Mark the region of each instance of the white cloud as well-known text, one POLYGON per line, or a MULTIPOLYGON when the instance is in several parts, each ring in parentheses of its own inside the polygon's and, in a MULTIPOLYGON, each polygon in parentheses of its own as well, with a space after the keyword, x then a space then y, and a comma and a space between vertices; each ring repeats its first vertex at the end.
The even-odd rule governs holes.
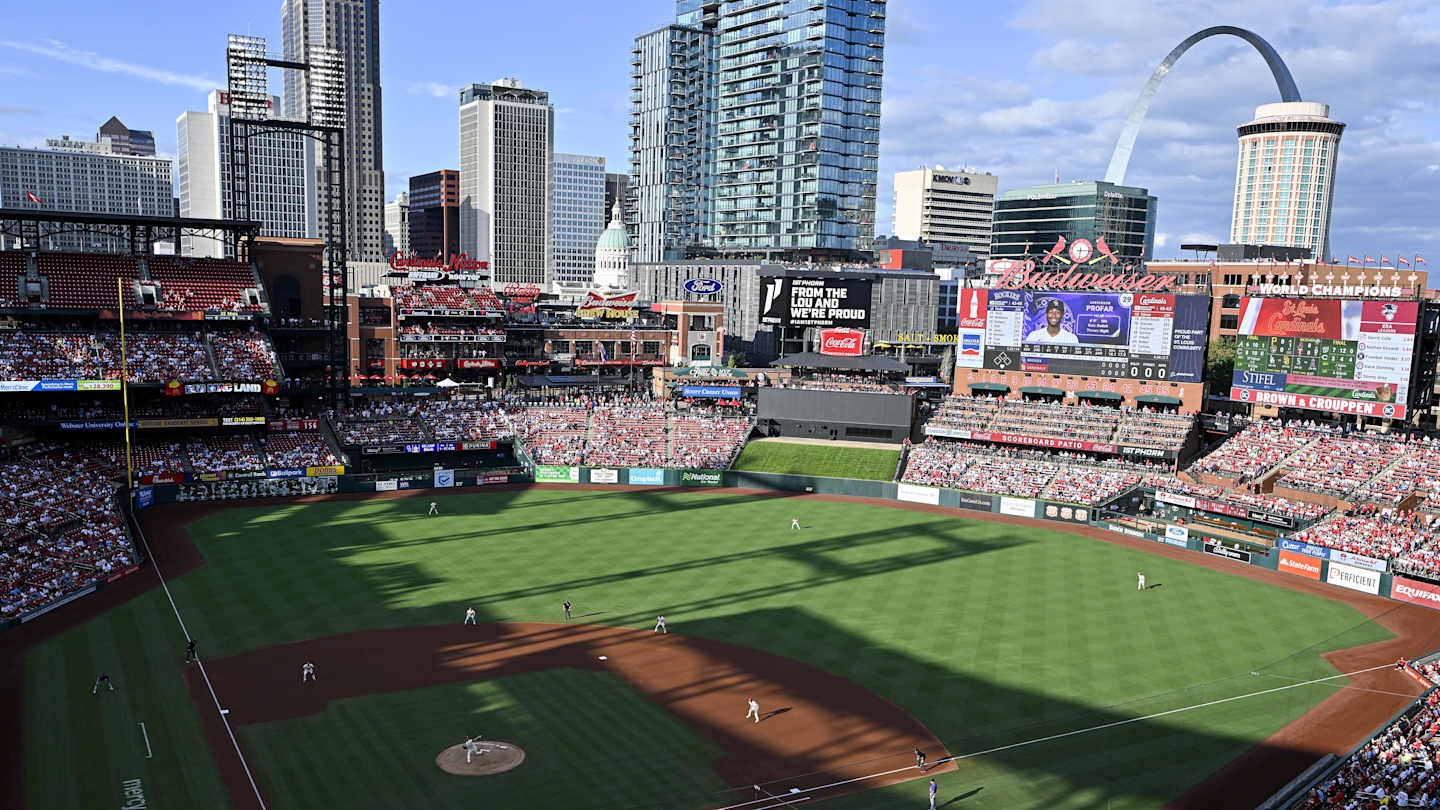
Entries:
POLYGON ((458 88, 453 86, 438 82, 413 82, 406 88, 409 93, 415 95, 427 95, 437 98, 449 98, 458 94, 458 88))
POLYGON ((194 74, 181 73, 122 61, 91 52, 75 49, 58 40, 48 39, 37 43, 0 40, 0 46, 22 51, 107 73, 127 75, 162 83, 187 87, 206 93, 222 85, 217 80, 194 74))

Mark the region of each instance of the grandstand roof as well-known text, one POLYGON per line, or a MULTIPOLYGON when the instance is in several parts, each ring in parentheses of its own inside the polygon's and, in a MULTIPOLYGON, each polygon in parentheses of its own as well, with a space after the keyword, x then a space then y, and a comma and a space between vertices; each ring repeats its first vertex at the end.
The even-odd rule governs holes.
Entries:
POLYGON ((908 371, 908 365, 894 358, 882 355, 873 355, 854 357, 847 357, 824 355, 813 352, 802 352, 779 358, 771 363, 771 367, 791 367, 871 371, 900 372, 908 371))

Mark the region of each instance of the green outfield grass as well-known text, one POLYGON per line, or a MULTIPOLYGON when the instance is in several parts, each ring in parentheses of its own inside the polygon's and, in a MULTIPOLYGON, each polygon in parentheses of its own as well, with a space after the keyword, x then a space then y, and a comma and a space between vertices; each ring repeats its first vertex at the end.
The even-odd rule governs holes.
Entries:
MULTIPOLYGON (((585 621, 648 628, 657 611, 669 617, 671 632, 715 638, 803 660, 860 682, 918 717, 958 754, 1001 748, 941 777, 944 801, 980 789, 958 808, 1157 808, 1330 694, 1336 686, 1308 686, 1032 745, 1028 741, 1335 674, 1319 653, 1386 638, 1389 634, 1347 605, 1063 532, 865 505, 696 492, 529 491, 442 495, 440 517, 424 517, 429 497, 224 510, 191 526, 207 564, 171 582, 173 595, 204 655, 216 656, 310 637, 385 627, 458 622, 469 604, 486 620, 556 621, 567 597, 585 621), (1158 588, 1136 592, 1136 569, 1158 588)), ((470 807, 645 807, 693 810, 714 806, 713 748, 619 683, 593 673, 551 672, 339 702, 319 715, 239 729, 272 807, 470 807), (460 789, 433 765, 433 754, 472 727, 489 735, 500 731, 546 756, 480 788, 460 789), (367 744, 329 752, 322 742, 360 736, 367 744)), ((27 655, 27 781, 30 808, 119 806, 121 778, 142 778, 151 807, 225 807, 215 769, 179 675, 183 642, 163 593, 154 592, 34 649, 27 655), (121 691, 92 698, 88 691, 96 670, 108 669, 121 691), (155 753, 145 761, 139 722, 146 721, 155 753)), ((921 806, 922 781, 824 803, 837 809, 921 806)))
POLYGON ((892 480, 899 457, 899 450, 832 446, 771 441, 752 441, 746 445, 733 465, 733 469, 746 471, 888 481, 892 480))

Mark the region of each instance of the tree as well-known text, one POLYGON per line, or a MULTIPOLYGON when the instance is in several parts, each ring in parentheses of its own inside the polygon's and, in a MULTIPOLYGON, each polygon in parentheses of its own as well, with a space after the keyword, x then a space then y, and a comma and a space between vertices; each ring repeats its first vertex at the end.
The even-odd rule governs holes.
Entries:
POLYGON ((1208 347, 1205 371, 1205 379, 1209 386, 1209 394, 1216 396, 1228 396, 1231 387, 1235 358, 1235 344, 1217 340, 1210 343, 1208 347))

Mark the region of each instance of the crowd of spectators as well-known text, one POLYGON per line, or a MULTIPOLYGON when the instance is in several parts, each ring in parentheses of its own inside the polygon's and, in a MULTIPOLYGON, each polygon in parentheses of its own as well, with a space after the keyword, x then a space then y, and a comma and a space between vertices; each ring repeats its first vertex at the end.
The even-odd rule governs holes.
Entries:
MULTIPOLYGON (((1361 505, 1336 514, 1293 535, 1294 540, 1384 560, 1422 550, 1431 545, 1437 535, 1434 516, 1399 513, 1373 506, 1361 505)), ((1418 556, 1411 556, 1418 561, 1425 558, 1418 556)))
POLYGON ((428 426, 436 441, 477 441, 506 439, 513 436, 513 429, 501 403, 474 396, 458 396, 448 399, 426 399, 419 403, 416 414, 428 426))
POLYGON ((754 422, 749 418, 693 409, 683 414, 672 414, 670 421, 670 449, 667 467, 698 469, 726 469, 742 449, 754 422))
POLYGON ((340 464, 340 460, 333 454, 324 438, 319 433, 309 432, 272 432, 260 438, 264 454, 265 465, 269 469, 292 469, 313 466, 330 466, 340 464))
POLYGON ((1140 470, 1100 466, 1092 463, 1075 464, 1062 462, 1062 456, 1029 450, 999 448, 967 442, 933 438, 911 448, 902 482, 967 490, 990 494, 1043 499, 1090 505, 1105 502, 1143 481, 1146 477, 1140 470))
MULTIPOLYGON (((128 379, 130 383, 164 382, 172 380, 210 380, 215 378, 202 336, 197 332, 127 332, 125 339, 128 379)), ((121 341, 118 333, 105 333, 99 338, 108 357, 118 358, 121 341)), ((118 360, 112 360, 116 373, 106 377, 118 377, 119 365, 118 360)))
POLYGON ((886 381, 874 375, 848 374, 836 372, 829 373, 815 373, 781 379, 776 383, 776 387, 799 389, 837 391, 883 393, 905 393, 904 383, 886 381))
POLYGON ((1397 504, 1420 489, 1440 494, 1440 443, 1427 440, 1407 444, 1405 456, 1399 463, 1355 491, 1355 499, 1369 502, 1397 504))
POLYGON ((1276 481, 1277 485, 1326 495, 1343 496, 1366 484, 1387 466, 1398 459, 1404 451, 1405 445, 1398 442, 1362 437, 1327 436, 1302 449, 1286 462, 1286 472, 1276 481))
POLYGON ((1210 473, 1225 478, 1249 480, 1275 467, 1297 451, 1317 438, 1313 432, 1302 427, 1293 427, 1267 421, 1253 423, 1238 434, 1229 438, 1216 449, 1190 467, 1192 472, 1210 473))
POLYGON ((927 431, 944 437, 947 431, 997 432, 1056 439, 1159 448, 1170 451, 1178 451, 1193 430, 1193 416, 1160 411, 1148 407, 1136 409, 1084 403, 1076 404, 1042 400, 1021 400, 982 395, 966 396, 951 395, 945 398, 928 422, 927 431))
POLYGON ((939 407, 930 418, 929 425, 941 428, 955 430, 986 431, 1005 400, 999 397, 971 396, 946 396, 939 407))
POLYGON ((1157 491, 1203 498, 1219 502, 1227 502, 1276 514, 1284 515, 1300 520, 1313 520, 1321 517, 1330 510, 1328 507, 1308 502, 1292 500, 1258 493, 1187 481, 1172 477, 1168 477, 1156 482, 1157 491))
POLYGON ((269 380, 278 378, 275 350, 268 337, 252 329, 248 332, 218 332, 211 335, 210 341, 220 378, 234 380, 269 380))
POLYGON ((1359 749, 1328 778, 1310 791, 1296 807, 1300 810, 1377 810, 1381 808, 1433 808, 1440 804, 1440 771, 1436 770, 1437 751, 1440 747, 1440 690, 1427 695, 1415 713, 1398 719, 1359 749))
POLYGON ((0 618, 8 619, 40 607, 135 563, 137 559, 113 496, 117 487, 114 470, 75 450, 52 450, 0 462, 0 583, 0 618))
POLYGON ((665 465, 667 439, 666 416, 659 403, 641 396, 631 401, 622 401, 595 407, 592 411, 585 451, 585 463, 597 466, 657 467, 665 465))
POLYGON ((1119 445, 1153 447, 1178 452, 1194 428, 1194 420, 1192 416, 1144 408, 1125 411, 1115 441, 1119 445))
POLYGON ((1119 409, 1105 406, 1075 405, 1038 401, 1008 400, 998 412, 989 429, 993 431, 1063 439, 1105 443, 1112 442, 1122 414, 1119 409))
POLYGON ((513 416, 514 429, 537 464, 579 465, 584 455, 589 419, 589 409, 576 405, 545 404, 519 408, 513 416))
POLYGON ((192 470, 197 473, 212 472, 260 470, 264 469, 264 458, 253 440, 248 436, 229 437, 225 436, 206 436, 189 439, 186 444, 186 452, 192 470))

